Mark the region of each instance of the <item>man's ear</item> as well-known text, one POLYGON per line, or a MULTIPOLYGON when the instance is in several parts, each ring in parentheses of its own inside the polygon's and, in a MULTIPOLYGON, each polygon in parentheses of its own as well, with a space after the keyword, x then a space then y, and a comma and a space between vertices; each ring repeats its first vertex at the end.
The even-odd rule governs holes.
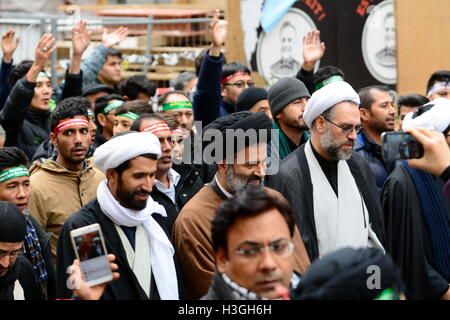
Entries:
POLYGON ((370 111, 364 108, 361 108, 359 109, 360 113, 360 117, 362 122, 368 121, 370 118, 370 111))
POLYGON ((226 160, 221 160, 221 161, 217 163, 218 172, 219 171, 225 170, 227 169, 227 165, 225 161, 226 160))
POLYGON ((129 101, 129 97, 126 95, 121 96, 126 100, 124 101, 129 101))
POLYGON ((111 169, 107 169, 106 173, 106 177, 109 184, 110 183, 116 184, 118 180, 118 174, 115 169, 109 168, 111 169))
POLYGON ((324 133, 326 129, 327 121, 321 116, 320 116, 316 118, 313 125, 319 133, 324 133))
POLYGON ((104 114, 100 113, 97 115, 97 119, 99 123, 102 127, 105 127, 107 120, 106 121, 106 116, 104 114))
POLYGON ((51 142, 56 148, 58 147, 57 144, 57 135, 52 132, 51 132, 49 136, 51 142))
POLYGON ((226 87, 223 85, 221 85, 221 94, 222 98, 226 96, 227 94, 226 87))
POLYGON ((215 255, 215 260, 217 269, 219 272, 220 273, 225 273, 226 269, 226 263, 227 257, 225 249, 221 247, 220 247, 216 250, 215 255))

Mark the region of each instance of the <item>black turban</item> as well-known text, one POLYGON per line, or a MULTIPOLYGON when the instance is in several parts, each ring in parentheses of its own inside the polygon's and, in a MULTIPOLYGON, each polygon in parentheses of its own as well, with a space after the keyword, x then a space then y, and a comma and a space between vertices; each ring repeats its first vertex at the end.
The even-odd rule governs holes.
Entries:
POLYGON ((310 268, 302 278, 298 287, 292 294, 294 299, 305 300, 372 300, 379 296, 385 289, 391 288, 395 293, 400 294, 403 290, 403 284, 400 272, 390 257, 384 254, 381 250, 374 248, 356 249, 348 248, 344 248, 313 262, 310 268), (379 285, 377 289, 377 282, 374 278, 377 274, 376 268, 379 268, 379 285))
POLYGON ((8 202, 0 201, 0 242, 5 242, 12 243, 21 242, 25 240, 26 232, 26 222, 25 217, 19 207, 12 203, 8 202))
MULTIPOLYGON (((213 129, 218 130, 222 136, 223 141, 227 143, 223 143, 224 150, 223 154, 225 159, 226 152, 228 152, 225 147, 226 144, 231 142, 226 140, 227 136, 230 132, 236 132, 236 130, 243 130, 243 134, 248 133, 248 129, 256 130, 257 143, 265 142, 270 144, 271 136, 271 130, 273 126, 272 122, 264 112, 258 112, 254 113, 247 111, 243 111, 230 114, 217 119, 205 127, 203 131, 203 137, 208 131, 211 133, 213 129)), ((203 148, 204 148, 215 141, 215 139, 208 138, 210 139, 203 139, 203 148)), ((237 147, 240 145, 236 142, 239 137, 234 137, 234 152, 238 152, 237 147)), ((247 147, 250 145, 248 139, 246 139, 243 147, 247 147)))

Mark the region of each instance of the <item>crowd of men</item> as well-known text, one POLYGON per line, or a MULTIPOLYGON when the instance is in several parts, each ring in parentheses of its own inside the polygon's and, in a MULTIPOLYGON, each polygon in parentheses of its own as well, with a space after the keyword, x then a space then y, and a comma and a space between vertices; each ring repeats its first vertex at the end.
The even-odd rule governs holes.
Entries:
POLYGON ((53 89, 46 67, 56 44, 51 34, 44 34, 37 45, 34 58, 13 65, 13 54, 20 43, 11 29, 1 37, 2 58, 0 73, 0 124, 4 130, 4 146, 0 148, 0 300, 105 299, 109 300, 188 299, 225 300, 293 299, 308 300, 333 299, 375 299, 450 300, 450 105, 450 71, 433 72, 426 87, 426 95, 401 95, 396 102, 389 88, 379 84, 356 90, 345 80, 344 72, 333 65, 313 70, 326 51, 319 31, 311 30, 303 39, 303 64, 296 77, 282 78, 267 89, 255 87, 250 69, 240 62, 226 62, 222 49, 228 27, 216 10, 211 25, 211 46, 196 58, 197 74, 184 74, 175 83, 175 89, 156 97, 156 85, 144 75, 121 79, 121 52, 113 47, 128 37, 127 27, 103 33, 101 43, 83 61, 81 57, 90 44, 91 33, 83 20, 72 29, 72 51, 70 65, 61 84, 53 89), (113 276, 112 282, 88 287, 71 241, 71 231, 94 224, 100 224, 113 276), (397 124, 424 145, 423 158, 387 162, 382 153, 382 133, 396 130, 397 124), (371 287, 368 280, 374 266, 379 276, 371 287), (269 176, 268 167, 276 168, 269 176))

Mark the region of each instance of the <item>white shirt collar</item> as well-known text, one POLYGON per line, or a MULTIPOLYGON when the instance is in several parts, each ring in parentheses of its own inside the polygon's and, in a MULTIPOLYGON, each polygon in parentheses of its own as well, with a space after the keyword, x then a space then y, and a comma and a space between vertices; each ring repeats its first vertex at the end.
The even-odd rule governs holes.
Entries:
POLYGON ((219 182, 217 177, 217 173, 214 177, 215 181, 220 189, 225 195, 228 198, 232 198, 233 196, 234 195, 230 193, 223 188, 219 182))
POLYGON ((179 173, 177 173, 174 169, 170 168, 170 169, 168 172, 169 188, 166 187, 161 181, 157 180, 155 181, 155 185, 156 185, 158 189, 170 189, 175 187, 178 183, 181 177, 179 173))

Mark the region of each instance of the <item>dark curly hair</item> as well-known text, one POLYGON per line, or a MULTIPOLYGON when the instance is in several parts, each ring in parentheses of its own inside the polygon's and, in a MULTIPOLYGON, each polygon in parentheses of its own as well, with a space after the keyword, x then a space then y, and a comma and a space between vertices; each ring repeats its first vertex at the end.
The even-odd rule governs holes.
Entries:
POLYGON ((76 116, 83 116, 89 119, 87 109, 90 108, 90 103, 88 99, 84 97, 71 97, 63 100, 59 102, 56 109, 52 112, 50 120, 51 130, 53 132, 55 128, 61 120, 74 118, 76 116))
POLYGON ((6 169, 13 167, 22 166, 26 166, 27 168, 29 161, 25 153, 20 149, 16 147, 3 147, 1 148, 0 149, 0 172, 4 171, 6 169))

